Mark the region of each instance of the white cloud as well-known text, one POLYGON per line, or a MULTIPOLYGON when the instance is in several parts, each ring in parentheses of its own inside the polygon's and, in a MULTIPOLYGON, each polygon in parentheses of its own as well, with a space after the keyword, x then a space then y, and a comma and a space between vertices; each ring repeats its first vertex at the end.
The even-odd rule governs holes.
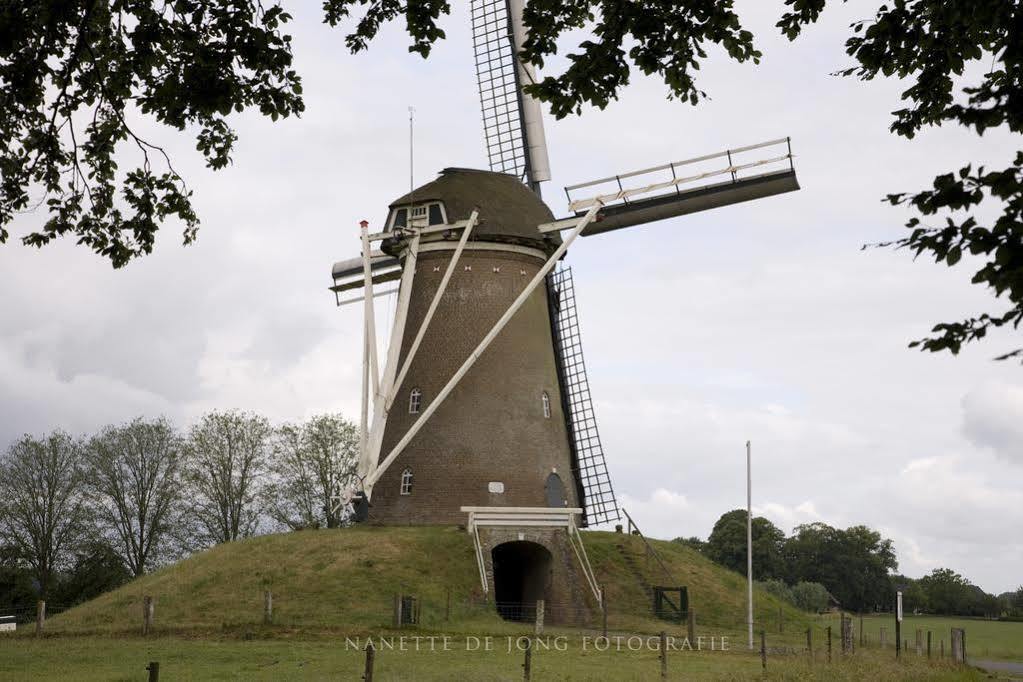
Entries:
POLYGON ((655 489, 644 499, 634 498, 627 494, 620 494, 619 501, 640 527, 641 531, 648 536, 671 538, 678 536, 672 534, 679 526, 680 516, 687 514, 691 506, 685 495, 660 487, 655 489))
POLYGON ((1012 463, 1023 465, 1023 386, 997 382, 989 382, 968 393, 962 400, 964 433, 974 443, 979 446, 989 448, 1006 460, 1012 463))

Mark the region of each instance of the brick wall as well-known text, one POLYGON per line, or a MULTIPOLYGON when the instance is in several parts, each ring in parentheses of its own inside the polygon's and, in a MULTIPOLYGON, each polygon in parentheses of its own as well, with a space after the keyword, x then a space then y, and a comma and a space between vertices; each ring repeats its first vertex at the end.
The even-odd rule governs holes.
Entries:
MULTIPOLYGON (((560 399, 546 289, 541 284, 374 487, 369 522, 385 524, 453 524, 467 521, 460 506, 547 506, 544 483, 553 471, 561 477, 569 506, 580 506, 572 474, 568 435, 560 399), (408 466, 415 476, 411 495, 400 495, 401 475, 408 466), (551 417, 544 418, 542 392, 550 395, 551 417), (488 491, 489 482, 502 482, 505 490, 499 495, 488 491)), ((416 386, 423 392, 421 409, 425 409, 544 263, 542 257, 501 251, 465 250, 390 412, 383 440, 382 460, 419 415, 409 415, 409 393, 416 386)), ((419 328, 449 261, 451 251, 420 253, 401 353, 402 362, 419 328)))

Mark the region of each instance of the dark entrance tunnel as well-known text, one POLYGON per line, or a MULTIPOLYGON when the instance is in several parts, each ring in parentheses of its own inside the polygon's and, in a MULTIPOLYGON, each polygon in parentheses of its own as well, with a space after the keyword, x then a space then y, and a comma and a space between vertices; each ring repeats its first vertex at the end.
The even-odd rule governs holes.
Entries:
POLYGON ((525 541, 514 541, 496 546, 492 551, 495 591, 495 599, 498 612, 504 619, 516 621, 532 621, 535 617, 536 600, 544 599, 549 586, 552 560, 552 554, 544 547, 536 543, 525 541))

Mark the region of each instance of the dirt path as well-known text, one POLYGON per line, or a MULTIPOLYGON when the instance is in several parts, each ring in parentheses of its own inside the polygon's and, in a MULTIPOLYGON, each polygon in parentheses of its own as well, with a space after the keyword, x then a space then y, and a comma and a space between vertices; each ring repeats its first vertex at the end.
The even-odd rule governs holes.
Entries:
POLYGON ((1000 661, 995 661, 971 659, 970 663, 975 666, 992 673, 1006 673, 1010 675, 1014 678, 1018 677, 1023 679, 1023 663, 1018 662, 1000 661))

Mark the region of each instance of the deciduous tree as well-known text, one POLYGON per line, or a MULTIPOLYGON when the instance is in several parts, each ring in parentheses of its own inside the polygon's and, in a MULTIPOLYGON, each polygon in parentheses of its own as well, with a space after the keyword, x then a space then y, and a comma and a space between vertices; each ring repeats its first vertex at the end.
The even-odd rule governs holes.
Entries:
POLYGON ((57 570, 67 563, 86 530, 86 509, 81 488, 83 448, 80 442, 64 432, 56 431, 42 439, 26 436, 12 445, 0 461, 0 538, 22 560, 30 566, 42 597, 46 597, 54 584, 57 570))
POLYGON ((207 414, 190 430, 186 446, 185 472, 188 501, 196 528, 195 540, 201 545, 230 542, 256 533, 260 512, 257 502, 260 492, 260 477, 265 471, 272 428, 266 419, 257 415, 235 411, 219 412, 215 411, 207 414))
POLYGON ((277 429, 273 442, 273 454, 270 466, 270 483, 266 489, 264 497, 268 514, 278 523, 293 529, 321 526, 334 529, 343 523, 342 510, 335 510, 332 497, 340 493, 351 481, 355 475, 359 437, 357 426, 339 415, 319 415, 300 425, 287 424, 277 429))
POLYGON ((168 550, 180 517, 182 440, 167 421, 162 419, 150 421, 138 419, 119 427, 108 427, 90 441, 86 452, 88 466, 87 485, 99 530, 134 576, 141 576, 168 550))

